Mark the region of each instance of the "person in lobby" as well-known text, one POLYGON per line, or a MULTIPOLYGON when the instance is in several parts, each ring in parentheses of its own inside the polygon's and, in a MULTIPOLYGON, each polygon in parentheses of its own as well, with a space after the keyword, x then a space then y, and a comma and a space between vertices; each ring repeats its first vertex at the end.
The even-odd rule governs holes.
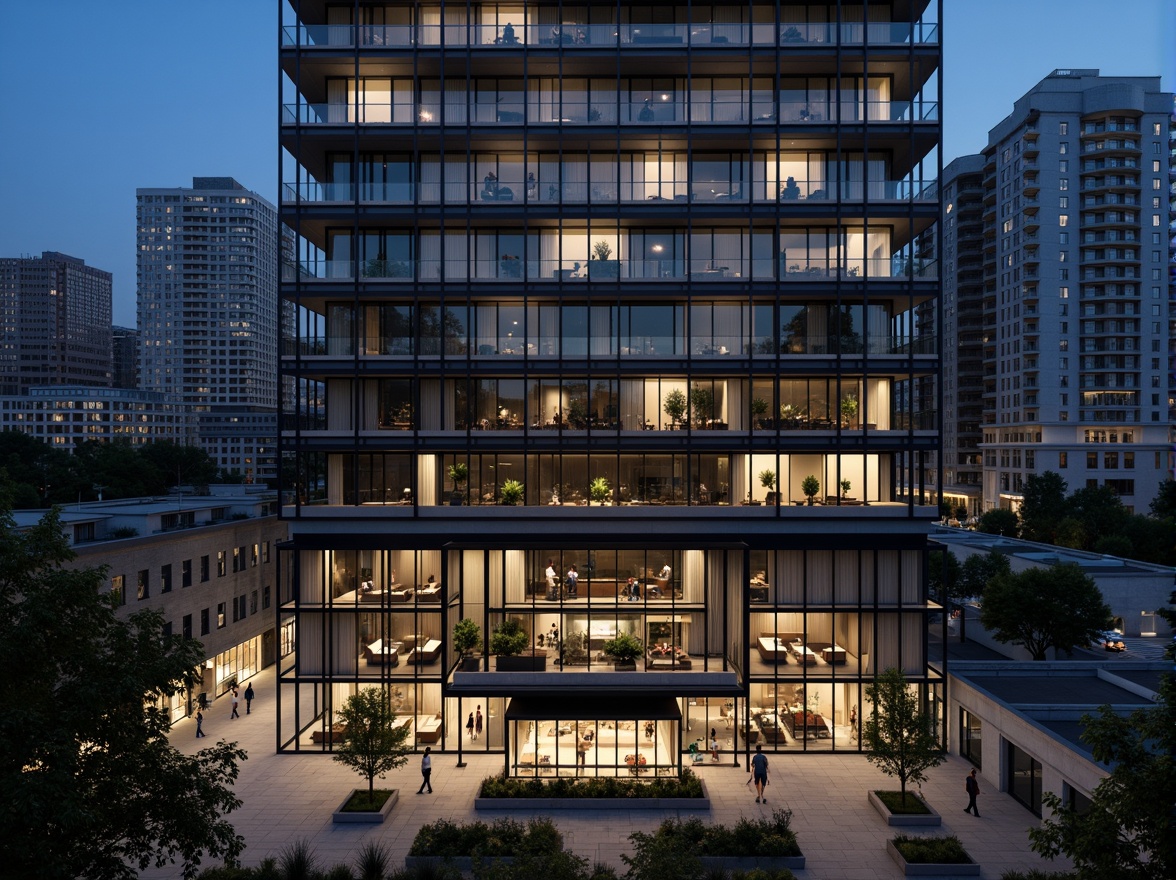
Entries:
POLYGON ((578 573, 576 565, 572 564, 567 573, 566 577, 567 597, 576 597, 578 588, 578 573))
POLYGON ((549 599, 557 597, 557 586, 556 581, 557 575, 554 566, 554 560, 549 558, 545 572, 547 595, 549 599))
POLYGON ((509 22, 503 27, 502 38, 502 43, 507 44, 515 44, 518 42, 513 24, 509 22))

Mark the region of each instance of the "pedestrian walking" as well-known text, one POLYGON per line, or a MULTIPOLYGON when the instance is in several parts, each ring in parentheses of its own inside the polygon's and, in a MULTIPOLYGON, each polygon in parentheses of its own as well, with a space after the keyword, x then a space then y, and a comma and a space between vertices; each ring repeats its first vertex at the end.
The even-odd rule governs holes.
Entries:
POLYGON ((202 727, 204 718, 202 711, 199 708, 196 714, 196 738, 206 737, 206 735, 203 731, 202 727))
POLYGON ((474 739, 474 714, 471 710, 466 723, 466 727, 469 738, 472 740, 474 739))
POLYGON ((756 803, 766 803, 765 790, 768 783, 768 757, 762 753, 762 745, 757 744, 756 748, 756 752, 751 761, 753 774, 753 778, 757 794, 756 803))
POLYGON ((474 739, 477 740, 481 735, 483 727, 483 717, 480 705, 478 704, 475 718, 474 739))
POLYGON ((239 701, 238 694, 238 690, 234 687, 231 693, 231 703, 232 709, 230 719, 234 719, 239 718, 238 705, 239 701))
POLYGON ((974 813, 975 817, 980 817, 976 799, 980 792, 977 777, 977 771, 973 768, 971 772, 966 778, 965 786, 969 799, 968 805, 965 809, 966 814, 968 812, 974 813))
POLYGON ((712 762, 719 762, 719 746, 715 730, 712 727, 710 746, 712 762))
POLYGON ((422 757, 421 767, 421 771, 423 779, 421 786, 418 790, 417 794, 424 794, 427 786, 428 793, 434 793, 431 784, 431 747, 427 746, 422 757))
POLYGON ((247 707, 247 715, 251 713, 251 704, 255 696, 255 693, 251 682, 245 690, 244 696, 247 707))

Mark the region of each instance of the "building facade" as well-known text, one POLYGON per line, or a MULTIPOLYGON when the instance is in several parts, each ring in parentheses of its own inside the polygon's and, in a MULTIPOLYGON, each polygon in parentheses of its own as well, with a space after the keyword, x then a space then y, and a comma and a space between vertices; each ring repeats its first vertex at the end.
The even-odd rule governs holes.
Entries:
POLYGON ((338 736, 334 712, 361 686, 385 687, 420 745, 500 751, 509 774, 533 775, 576 766, 602 775, 671 769, 714 726, 725 750, 857 750, 864 686, 882 668, 899 665, 943 718, 943 669, 929 661, 935 639, 923 570, 934 487, 905 485, 899 474, 937 472, 938 414, 926 389, 940 369, 935 324, 915 317, 938 297, 938 263, 914 246, 938 216, 940 9, 935 1, 867 8, 832 1, 799 7, 486 4, 283 5, 280 220, 295 233, 296 257, 283 267, 281 379, 292 389, 282 420, 283 513, 292 535, 280 558, 280 618, 294 629, 293 653, 281 660, 280 749, 328 751, 338 736), (452 642, 453 624, 468 617, 480 628, 469 669, 452 642), (637 638, 636 673, 614 669, 619 636, 637 638), (476 741, 462 732, 471 716, 486 730, 476 741), (523 632, 512 647, 503 626, 523 632))
MULTIPOLYGON (((277 660, 280 635, 272 612, 276 596, 277 547, 288 531, 276 515, 276 496, 271 492, 256 491, 239 486, 212 486, 207 494, 131 499, 70 505, 60 511, 62 526, 76 556, 72 567, 107 566, 109 590, 117 596, 120 617, 148 608, 163 615, 164 633, 202 641, 207 661, 196 675, 196 684, 170 697, 167 707, 173 721, 195 713, 202 693, 210 701, 277 660)), ((12 513, 18 529, 30 527, 39 521, 46 511, 24 510, 12 513)))
POLYGON ((140 387, 176 396, 190 406, 200 419, 202 445, 223 470, 240 472, 250 481, 274 478, 277 399, 277 383, 273 368, 277 355, 277 270, 279 251, 276 212, 270 203, 231 178, 194 177, 192 188, 142 188, 137 190, 137 318, 141 336, 140 387), (220 442, 225 425, 240 431, 231 445, 220 442))
MULTIPOLYGON (((981 437, 983 509, 1019 507, 1026 476, 1048 470, 1060 473, 1071 491, 1088 486, 1111 486, 1130 509, 1144 511, 1170 472, 1169 376, 1171 275, 1169 176, 1172 94, 1161 92, 1159 77, 1102 77, 1097 70, 1056 70, 1015 103, 1013 112, 992 129, 981 158, 983 281, 975 284, 975 224, 959 225, 953 287, 958 320, 945 348, 970 359, 974 350, 971 322, 978 301, 983 323, 982 376, 960 373, 956 397, 960 423, 979 390, 984 418, 981 437)), ((975 158, 965 158, 955 181, 967 211, 975 191, 975 158)), ((946 451, 949 460, 971 457, 968 432, 946 451)))
POLYGON ((56 252, 43 252, 40 257, 0 258, 0 394, 19 395, 38 385, 63 384, 109 387, 112 383, 112 274, 85 264, 84 260, 56 252))
POLYGON ((21 431, 57 448, 72 451, 76 445, 89 441, 124 442, 137 446, 164 440, 184 445, 195 444, 199 437, 196 417, 190 407, 163 393, 120 388, 101 388, 85 386, 31 387, 25 395, 0 396, 0 430, 21 431))
POLYGON ((139 388, 139 358, 141 346, 141 338, 138 329, 116 326, 112 326, 113 358, 113 385, 118 388, 135 389, 139 388))

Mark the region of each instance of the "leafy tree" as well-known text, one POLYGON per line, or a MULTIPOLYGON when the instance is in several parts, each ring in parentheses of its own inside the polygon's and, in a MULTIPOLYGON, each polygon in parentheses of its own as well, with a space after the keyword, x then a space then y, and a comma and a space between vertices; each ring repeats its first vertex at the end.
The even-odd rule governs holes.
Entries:
MULTIPOLYGON (((1029 830, 1032 849, 1050 860, 1063 853, 1073 862, 1078 880, 1097 880, 1110 876, 1124 880, 1162 880, 1176 876, 1176 728, 1176 679, 1170 671, 1162 676, 1157 705, 1137 710, 1125 718, 1116 715, 1108 705, 1100 708, 1095 716, 1084 715, 1082 739, 1090 745, 1095 760, 1111 766, 1110 773, 1094 790, 1089 810, 1081 814, 1067 807, 1054 792, 1043 794, 1043 807, 1053 813, 1036 829, 1029 830)), ((1158 612, 1172 623, 1175 616, 1171 608, 1158 612)), ((1169 656, 1173 658, 1173 646, 1169 646, 1169 656)), ((1176 591, 1169 602, 1176 603, 1176 591)))
POLYGON ((410 731, 404 726, 395 724, 396 716, 387 692, 383 689, 373 687, 364 689, 348 697, 344 705, 337 713, 345 729, 343 742, 335 751, 333 759, 367 778, 369 800, 374 799, 374 780, 407 763, 410 748, 406 743, 410 731))
POLYGON ((1156 496, 1149 505, 1151 515, 1159 519, 1176 519, 1176 480, 1168 479, 1161 483, 1156 496))
POLYGON ((1010 537, 1017 537, 1019 533, 1019 521, 1016 513, 1007 509, 997 508, 985 512, 979 517, 976 528, 980 532, 990 534, 997 534, 1010 537))
POLYGON ((1076 549, 1091 550, 1095 542, 1102 537, 1121 533, 1130 514, 1114 490, 1107 486, 1083 487, 1070 495, 1066 502, 1068 510, 1067 516, 1077 520, 1081 524, 1084 540, 1076 549))
POLYGON ((103 443, 95 441, 88 441, 76 446, 74 454, 80 466, 84 480, 90 484, 86 497, 97 497, 97 487, 101 485, 103 497, 109 499, 136 497, 159 494, 165 491, 166 484, 163 476, 155 465, 143 457, 138 449, 125 442, 103 443))
MULTIPOLYGON (((1128 517, 1123 528, 1123 535, 1131 542, 1132 550, 1127 555, 1131 558, 1161 565, 1176 566, 1176 521, 1168 517, 1160 518, 1138 514, 1134 514, 1128 517)), ((1113 552, 1109 550, 1098 550, 1099 546, 1096 542, 1096 552, 1113 552)))
POLYGON ((193 878, 203 856, 235 860, 245 845, 225 816, 241 805, 230 789, 246 754, 233 744, 223 742, 186 756, 168 743, 169 718, 159 702, 191 683, 192 672, 204 662, 200 642, 162 635, 162 617, 154 611, 138 612, 125 621, 116 617, 110 596, 101 594, 106 572, 100 568, 68 569, 72 556, 56 509, 28 532, 19 533, 5 505, 0 511, 0 664, 10 672, 0 677, 0 858, 6 876, 116 880, 138 876, 137 870, 182 863, 177 873, 193 878))
POLYGON ((867 759, 889 776, 898 778, 903 805, 907 805, 907 783, 920 783, 926 779, 925 771, 943 763, 945 756, 934 732, 933 721, 918 693, 910 689, 901 670, 891 666, 865 688, 865 697, 874 706, 871 714, 863 721, 862 738, 867 759))
POLYGON ((952 552, 946 548, 930 552, 928 559, 928 583, 930 594, 934 599, 945 606, 966 594, 961 593, 961 565, 952 552))
POLYGON ((998 641, 1024 646, 1035 660, 1046 660, 1048 648, 1072 653, 1073 647, 1089 644, 1110 622, 1111 612, 1096 584, 1076 564, 1063 564, 1047 567, 1037 567, 1015 574, 1005 574, 994 579, 985 590, 980 622, 998 641))
POLYGON ((156 467, 163 476, 166 486, 197 484, 207 484, 216 481, 218 469, 215 463, 204 450, 196 446, 178 444, 172 441, 160 441, 142 446, 140 452, 142 457, 156 467))
POLYGON ((1007 574, 1011 571, 1008 557, 996 551, 991 551, 985 554, 974 554, 967 557, 961 566, 959 594, 966 597, 982 597, 987 586, 996 577, 1007 574))
POLYGON ((1058 473, 1048 470, 1040 474, 1031 474, 1027 477, 1023 491, 1023 498, 1019 513, 1021 522, 1021 538, 1044 543, 1056 543, 1056 526, 1067 513, 1066 483, 1058 473))

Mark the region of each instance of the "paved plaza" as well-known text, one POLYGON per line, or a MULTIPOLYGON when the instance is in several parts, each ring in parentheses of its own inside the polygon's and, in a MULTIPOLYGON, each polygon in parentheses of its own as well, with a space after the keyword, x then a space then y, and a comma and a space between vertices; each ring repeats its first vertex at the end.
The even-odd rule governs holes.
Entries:
MULTIPOLYGON (((257 693, 252 713, 230 721, 230 703, 222 696, 205 714, 205 730, 211 738, 235 740, 249 753, 235 788, 244 805, 231 816, 247 844, 242 863, 252 866, 301 838, 313 845, 321 866, 352 861, 358 848, 370 839, 387 845, 397 860, 405 856, 419 827, 441 817, 461 822, 509 816, 522 819, 530 814, 517 811, 474 811, 473 800, 481 779, 502 770, 502 754, 466 756, 467 766, 458 769, 456 754, 434 754, 433 794, 416 795, 420 783, 419 756, 411 755, 407 766, 388 775, 382 785, 400 790, 400 800, 384 826, 334 826, 330 815, 352 788, 365 784, 359 776, 323 755, 280 755, 275 753, 275 666, 251 680, 257 693)), ((881 880, 902 876, 883 849, 892 832, 867 802, 866 790, 895 785, 860 756, 824 755, 773 755, 767 806, 756 805, 746 770, 728 763, 696 765, 711 797, 711 810, 682 812, 725 824, 778 807, 789 808, 808 867, 797 875, 804 880, 881 880)), ((981 776, 980 819, 965 813, 964 778, 971 766, 954 756, 932 772, 922 792, 944 818, 938 833, 958 834, 967 850, 982 863, 982 877, 994 879, 1009 869, 1063 868, 1067 865, 1046 863, 1029 850, 1026 830, 1038 822, 1032 814, 981 776)), ((561 810, 550 814, 563 834, 568 848, 585 857, 624 868, 619 855, 629 851, 628 834, 638 830, 649 831, 674 811, 595 811, 561 810)), ((194 753, 202 744, 194 738, 194 720, 176 723, 172 739, 184 752, 194 753)), ((170 877, 169 872, 148 872, 145 877, 170 877)))

